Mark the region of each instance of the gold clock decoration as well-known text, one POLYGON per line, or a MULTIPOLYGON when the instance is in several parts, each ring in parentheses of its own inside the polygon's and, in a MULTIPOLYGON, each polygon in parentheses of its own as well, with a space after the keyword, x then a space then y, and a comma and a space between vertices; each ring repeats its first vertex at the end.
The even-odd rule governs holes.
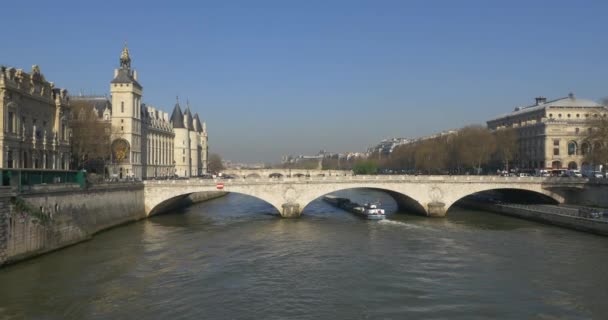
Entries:
POLYGON ((129 145, 127 141, 121 139, 119 140, 115 140, 112 146, 112 149, 115 162, 121 163, 123 162, 127 162, 128 160, 129 149, 129 145))

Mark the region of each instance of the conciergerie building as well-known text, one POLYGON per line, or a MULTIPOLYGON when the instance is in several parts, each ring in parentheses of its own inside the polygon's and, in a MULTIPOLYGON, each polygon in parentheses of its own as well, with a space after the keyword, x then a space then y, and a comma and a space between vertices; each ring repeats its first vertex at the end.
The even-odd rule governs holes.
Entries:
POLYGON ((571 92, 568 96, 548 101, 543 97, 536 98, 534 104, 523 107, 518 107, 511 113, 487 121, 487 127, 491 130, 499 130, 507 128, 514 128, 518 134, 518 155, 513 164, 523 169, 586 169, 590 164, 586 163, 584 159, 586 154, 592 151, 593 147, 585 138, 591 129, 588 121, 599 117, 606 117, 608 113, 607 107, 591 100, 578 98, 571 92))
POLYGON ((110 137, 111 155, 107 165, 107 172, 113 176, 121 178, 129 177, 146 178, 177 175, 183 177, 199 176, 207 172, 208 150, 208 137, 206 125, 196 112, 193 116, 188 103, 183 113, 178 100, 171 115, 143 102, 143 87, 138 81, 137 71, 131 68, 131 59, 129 50, 125 44, 120 57, 120 66, 114 71, 114 77, 110 82, 111 97, 87 96, 72 97, 72 101, 91 104, 100 121, 106 122, 111 131, 110 137))

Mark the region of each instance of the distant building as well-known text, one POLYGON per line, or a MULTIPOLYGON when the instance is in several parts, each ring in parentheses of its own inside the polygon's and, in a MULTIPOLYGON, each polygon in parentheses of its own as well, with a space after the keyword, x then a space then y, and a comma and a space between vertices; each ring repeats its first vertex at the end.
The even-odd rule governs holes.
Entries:
POLYGON ((363 152, 355 152, 333 153, 322 150, 316 155, 290 155, 282 157, 282 164, 296 164, 309 161, 318 161, 320 165, 323 159, 330 159, 351 160, 357 158, 367 158, 368 154, 363 152))
POLYGON ((28 168, 68 170, 71 157, 69 121, 70 117, 70 110, 68 92, 64 89, 55 88, 53 83, 46 80, 38 66, 34 65, 30 74, 21 70, 10 67, 0 66, 0 168, 28 168))
POLYGON ((390 139, 385 139, 381 141, 375 146, 368 148, 368 153, 378 153, 384 155, 389 155, 393 152, 395 148, 401 145, 406 144, 411 142, 411 139, 407 138, 388 138, 390 139))
POLYGON ((590 100, 576 98, 572 93, 565 97, 549 101, 543 97, 538 97, 533 105, 515 108, 514 112, 487 121, 487 125, 490 130, 500 130, 508 128, 516 129, 519 137, 518 142, 519 151, 514 163, 521 168, 536 169, 559 169, 563 168, 576 169, 590 165, 584 161, 584 156, 594 148, 584 139, 590 129, 587 121, 597 117, 606 117, 608 110, 605 106, 590 100))

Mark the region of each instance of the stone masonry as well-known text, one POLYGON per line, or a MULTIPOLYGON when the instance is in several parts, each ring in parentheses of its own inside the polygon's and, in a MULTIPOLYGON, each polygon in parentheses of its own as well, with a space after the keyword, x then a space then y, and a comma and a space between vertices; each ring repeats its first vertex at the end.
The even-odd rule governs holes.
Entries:
POLYGON ((10 213, 10 194, 8 189, 0 187, 0 266, 6 261, 6 250, 8 238, 8 224, 10 213))

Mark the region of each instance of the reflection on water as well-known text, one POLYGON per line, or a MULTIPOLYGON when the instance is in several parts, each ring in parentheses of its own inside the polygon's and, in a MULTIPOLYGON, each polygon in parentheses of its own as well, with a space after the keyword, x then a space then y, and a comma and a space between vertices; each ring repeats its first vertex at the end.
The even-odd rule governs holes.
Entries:
POLYGON ((385 319, 430 318, 469 319, 475 318, 544 319, 579 319, 600 318, 608 313, 608 274, 605 270, 608 260, 608 238, 601 237, 483 212, 454 208, 447 219, 431 219, 397 212, 396 204, 385 194, 371 190, 349 190, 340 194, 359 202, 380 200, 389 212, 387 221, 364 221, 319 200, 307 206, 301 219, 291 220, 278 219, 271 205, 245 196, 231 195, 192 207, 182 211, 113 229, 96 236, 93 240, 0 270, 0 319, 201 319, 385 319))

